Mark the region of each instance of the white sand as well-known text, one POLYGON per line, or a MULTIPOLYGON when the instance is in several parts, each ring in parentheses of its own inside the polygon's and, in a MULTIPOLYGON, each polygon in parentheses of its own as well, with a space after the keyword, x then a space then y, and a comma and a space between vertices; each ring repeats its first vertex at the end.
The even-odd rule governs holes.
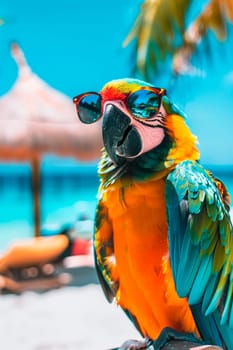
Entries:
MULTIPOLYGON (((105 350, 119 346, 126 340, 130 338, 140 339, 140 336, 136 330, 120 308, 113 304, 107 302, 99 285, 89 285, 82 287, 66 287, 41 294, 31 292, 27 292, 19 296, 13 295, 0 295, 0 350, 105 350)), ((233 209, 231 209, 231 215, 233 220, 233 209)))
POLYGON ((113 304, 108 304, 99 285, 88 285, 83 287, 66 287, 41 294, 31 292, 27 292, 19 296, 13 295, 0 295, 0 349, 5 350, 106 350, 120 345, 126 340, 130 338, 140 339, 140 336, 131 323, 119 307, 113 304))

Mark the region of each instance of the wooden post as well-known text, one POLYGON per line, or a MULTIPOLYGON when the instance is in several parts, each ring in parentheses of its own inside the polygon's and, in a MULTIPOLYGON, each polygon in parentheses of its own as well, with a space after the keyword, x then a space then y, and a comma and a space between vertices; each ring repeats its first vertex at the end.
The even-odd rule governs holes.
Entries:
POLYGON ((32 186, 33 204, 34 224, 34 236, 36 237, 40 236, 40 158, 37 154, 32 158, 31 162, 32 172, 32 186))

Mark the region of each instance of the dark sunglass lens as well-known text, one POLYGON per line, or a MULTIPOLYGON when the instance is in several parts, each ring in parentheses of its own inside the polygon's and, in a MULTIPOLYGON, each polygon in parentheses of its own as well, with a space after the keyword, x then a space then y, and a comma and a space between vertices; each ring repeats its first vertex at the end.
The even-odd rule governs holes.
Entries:
POLYGON ((77 111, 80 119, 83 123, 90 124, 95 122, 100 118, 101 114, 101 97, 97 94, 92 93, 94 94, 89 94, 82 97, 77 106, 77 111))
POLYGON ((128 107, 133 115, 139 118, 149 118, 157 113, 160 106, 160 96, 155 93, 155 92, 148 90, 138 90, 130 95, 127 101, 128 105, 128 107))

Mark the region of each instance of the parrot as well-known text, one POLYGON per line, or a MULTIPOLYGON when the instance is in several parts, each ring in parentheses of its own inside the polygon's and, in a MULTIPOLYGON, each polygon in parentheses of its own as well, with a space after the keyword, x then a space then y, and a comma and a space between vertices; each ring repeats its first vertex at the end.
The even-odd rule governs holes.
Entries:
POLYGON ((198 139, 189 128, 186 113, 172 101, 166 90, 135 78, 123 78, 107 82, 99 92, 86 92, 73 98, 78 116, 82 123, 90 124, 101 120, 103 147, 98 169, 100 181, 97 197, 93 241, 95 265, 100 284, 108 301, 119 305, 139 332, 143 339, 126 341, 120 349, 160 349, 173 339, 218 346, 226 350, 233 350, 233 233, 230 215, 230 196, 224 183, 216 177, 201 164, 198 139))

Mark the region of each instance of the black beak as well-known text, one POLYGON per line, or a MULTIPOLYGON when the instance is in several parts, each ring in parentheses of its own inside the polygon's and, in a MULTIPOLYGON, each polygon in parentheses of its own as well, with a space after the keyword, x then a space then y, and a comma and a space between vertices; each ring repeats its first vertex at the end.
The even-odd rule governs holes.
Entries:
POLYGON ((114 105, 108 104, 105 109, 103 117, 103 139, 104 145, 109 156, 116 164, 121 164, 123 159, 128 158, 134 158, 140 153, 142 146, 141 138, 138 132, 135 127, 131 125, 131 121, 130 118, 114 105))

